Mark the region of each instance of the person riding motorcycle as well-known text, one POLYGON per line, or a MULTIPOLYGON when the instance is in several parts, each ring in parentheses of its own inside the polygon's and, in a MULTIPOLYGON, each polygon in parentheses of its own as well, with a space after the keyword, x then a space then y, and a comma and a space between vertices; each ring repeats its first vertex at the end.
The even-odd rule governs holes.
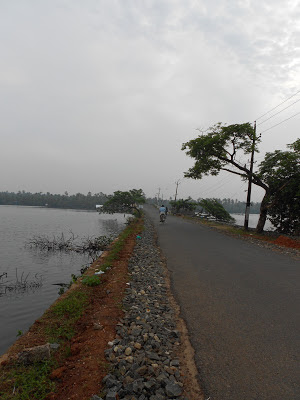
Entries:
POLYGON ((159 209, 160 219, 161 221, 163 217, 164 219, 166 218, 167 210, 165 206, 163 204, 159 209))

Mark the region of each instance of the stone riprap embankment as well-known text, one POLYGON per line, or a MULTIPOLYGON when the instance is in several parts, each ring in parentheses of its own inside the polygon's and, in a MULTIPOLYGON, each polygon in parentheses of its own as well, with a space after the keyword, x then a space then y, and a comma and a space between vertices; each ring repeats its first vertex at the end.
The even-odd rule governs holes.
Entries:
MULTIPOLYGON (((137 243, 129 264, 130 279, 123 303, 125 311, 124 317, 117 326, 117 334, 115 340, 109 343, 106 352, 107 359, 111 366, 111 372, 103 379, 106 389, 105 400, 125 399, 136 400, 152 400, 175 399, 184 400, 180 369, 179 361, 175 354, 180 342, 180 335, 176 327, 176 316, 168 297, 168 291, 165 279, 164 267, 159 250, 155 244, 155 235, 153 226, 146 217, 145 224, 145 229, 137 243)), ((92 400, 101 399, 97 395, 92 400)))

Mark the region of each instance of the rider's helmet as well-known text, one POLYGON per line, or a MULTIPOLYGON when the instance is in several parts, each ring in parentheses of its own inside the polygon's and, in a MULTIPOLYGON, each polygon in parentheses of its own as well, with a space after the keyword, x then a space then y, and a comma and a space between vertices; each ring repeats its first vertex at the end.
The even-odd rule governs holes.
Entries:
POLYGON ((160 206, 163 207, 164 207, 164 205, 160 206))

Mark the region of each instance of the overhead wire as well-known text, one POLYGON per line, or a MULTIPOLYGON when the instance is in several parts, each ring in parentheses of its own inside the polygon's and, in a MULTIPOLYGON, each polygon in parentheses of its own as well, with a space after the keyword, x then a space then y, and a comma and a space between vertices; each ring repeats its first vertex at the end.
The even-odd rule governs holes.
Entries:
POLYGON ((205 193, 205 195, 213 194, 214 193, 224 186, 224 185, 228 184, 229 181, 232 180, 232 177, 230 176, 226 177, 220 177, 222 181, 223 182, 218 182, 213 185, 210 185, 207 189, 206 187, 198 188, 205 193))
POLYGON ((258 134, 261 135, 261 134, 266 132, 275 127, 287 121, 300 114, 300 112, 297 113, 290 117, 278 123, 263 131, 258 134))
POLYGON ((287 109, 293 105, 300 101, 300 99, 297 100, 288 106, 274 114, 258 124, 259 126, 261 125, 275 116, 279 114, 287 109))
POLYGON ((297 91, 297 92, 279 104, 262 115, 260 117, 256 118, 256 122, 257 121, 262 118, 266 115, 270 113, 272 111, 276 109, 289 100, 294 97, 299 93, 300 93, 300 90, 297 91))

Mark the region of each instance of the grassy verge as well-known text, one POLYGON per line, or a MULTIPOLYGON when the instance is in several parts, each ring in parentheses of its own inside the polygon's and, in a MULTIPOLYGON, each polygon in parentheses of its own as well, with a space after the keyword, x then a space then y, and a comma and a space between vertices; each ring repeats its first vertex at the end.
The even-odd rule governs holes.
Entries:
POLYGON ((220 222, 206 220, 189 216, 182 216, 181 218, 187 219, 205 225, 223 232, 233 236, 240 237, 247 239, 255 239, 273 244, 277 246, 292 248, 298 250, 300 249, 300 242, 299 237, 291 237, 272 231, 266 231, 261 233, 257 233, 254 228, 249 228, 249 230, 245 230, 244 228, 220 222))
POLYGON ((279 235, 276 234, 272 232, 272 236, 270 238, 270 234, 265 232, 259 234, 255 232, 255 230, 251 228, 250 229, 246 231, 243 227, 240 227, 216 221, 212 221, 202 218, 193 217, 189 216, 182 216, 182 218, 190 220, 210 227, 230 233, 234 235, 243 236, 247 236, 251 237, 255 236, 259 238, 263 239, 268 237, 271 240, 275 240, 279 235))
MULTIPOLYGON (((61 366, 64 361, 70 354, 70 349, 71 339, 76 335, 77 323, 89 305, 93 295, 94 286, 101 284, 101 277, 96 275, 89 276, 87 270, 87 274, 79 278, 71 289, 62 295, 44 314, 40 319, 35 331, 39 336, 43 338, 44 343, 56 343, 60 344, 59 350, 51 360, 41 362, 28 366, 15 362, 10 362, 5 365, 0 365, 0 398, 4 400, 42 400, 46 398, 49 393, 55 390, 55 384, 50 378, 51 372, 55 369, 61 366)), ((128 225, 113 244, 107 254, 102 258, 102 262, 99 269, 105 272, 110 268, 114 268, 114 263, 119 260, 121 253, 126 251, 126 247, 127 239, 137 234, 141 231, 143 224, 142 219, 136 219, 128 225)))

